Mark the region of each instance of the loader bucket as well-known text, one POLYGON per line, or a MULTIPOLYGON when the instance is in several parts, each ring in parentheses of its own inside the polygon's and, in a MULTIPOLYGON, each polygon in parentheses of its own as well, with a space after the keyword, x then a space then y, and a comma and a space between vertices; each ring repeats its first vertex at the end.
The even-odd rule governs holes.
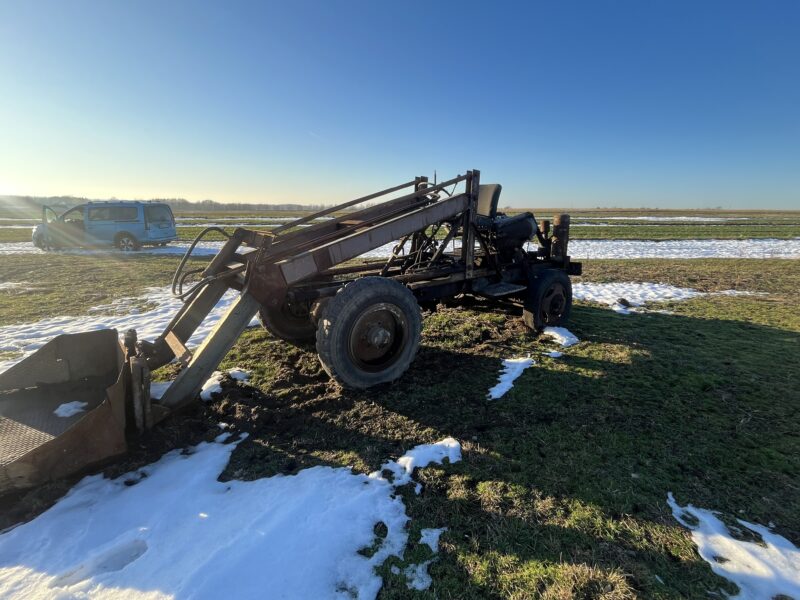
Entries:
POLYGON ((0 493, 33 486, 78 472, 126 450, 125 433, 125 358, 116 330, 105 329, 85 333, 60 335, 29 356, 0 375, 0 493), (71 402, 86 403, 82 410, 70 416, 60 416, 54 411, 62 405, 71 402))

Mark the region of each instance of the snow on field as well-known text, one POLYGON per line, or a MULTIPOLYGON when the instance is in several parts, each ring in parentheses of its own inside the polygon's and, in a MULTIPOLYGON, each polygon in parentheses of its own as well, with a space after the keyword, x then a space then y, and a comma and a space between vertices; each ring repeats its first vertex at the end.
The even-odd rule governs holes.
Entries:
POLYGON ((12 282, 0 282, 0 292, 21 293, 35 290, 37 286, 29 282, 24 281, 16 282, 12 282))
POLYGON ((681 301, 704 296, 763 296, 767 293, 739 290, 726 290, 708 293, 689 288, 684 288, 661 283, 635 282, 624 282, 602 283, 579 282, 573 284, 573 297, 578 300, 593 302, 606 305, 621 314, 629 314, 632 307, 637 308, 651 302, 681 301), (627 304, 621 302, 623 299, 627 304))
POLYGON ((623 299, 628 302, 630 306, 639 307, 648 302, 681 301, 704 295, 702 292, 689 288, 683 288, 661 283, 619 282, 608 283, 573 283, 573 297, 578 300, 588 301, 606 305, 623 315, 630 312, 626 306, 619 301, 623 299))
MULTIPOLYGON (((200 398, 204 401, 211 401, 214 394, 221 393, 222 389, 221 384, 225 374, 219 371, 215 371, 202 387, 200 394, 200 398)), ((249 377, 249 372, 238 368, 231 369, 226 372, 228 376, 237 381, 246 381, 249 377)))
MULTIPOLYGON (((800 238, 786 239, 762 238, 764 239, 730 240, 709 239, 699 240, 667 240, 661 241, 639 240, 570 240, 569 253, 574 259, 625 259, 648 258, 682 259, 701 258, 800 258, 800 238)), ((183 242, 174 242, 164 247, 145 247, 131 254, 182 255, 190 244, 183 242)), ((28 242, 0 243, 0 256, 12 254, 46 254, 28 242)), ((384 258, 390 256, 396 242, 392 242, 362 254, 361 258, 384 258)), ((217 254, 223 242, 201 242, 193 253, 198 256, 217 254)), ((123 254, 120 250, 108 249, 74 249, 58 251, 64 254, 123 254)), ((534 250, 535 246, 529 243, 528 250, 534 250)))
POLYGON ((651 221, 655 222, 664 221, 689 222, 714 222, 737 221, 749 220, 749 217, 719 217, 697 216, 657 216, 652 215, 648 216, 609 216, 605 217, 599 216, 576 216, 575 219, 593 220, 635 221, 651 221))
MULTIPOLYGON (((98 475, 85 478, 52 508, 29 522, 0 535, 0 596, 7 598, 97 598, 154 599, 190 596, 197 599, 268 597, 281 598, 375 598, 383 583, 373 570, 390 556, 402 557, 408 540, 406 525, 409 520, 401 496, 395 494, 396 485, 381 477, 355 474, 348 468, 312 467, 292 476, 279 475, 252 481, 217 481, 237 444, 223 443, 230 434, 224 433, 213 443, 202 443, 186 454, 176 449, 149 466, 111 481, 98 475), (357 551, 374 544, 374 526, 381 521, 389 531, 378 549, 369 559, 357 551)), ((444 451, 434 451, 436 444, 414 448, 404 456, 415 455, 419 467, 447 456, 456 461, 460 456, 448 440, 443 441, 444 451)))
MULTIPOLYGON (((81 316, 61 316, 49 318, 34 322, 0 327, 0 351, 19 352, 22 356, 0 361, 0 372, 4 371, 54 337, 60 334, 81 332, 106 328, 116 328, 122 335, 128 328, 136 328, 139 339, 153 340, 160 334, 183 303, 171 295, 168 288, 150 288, 147 293, 139 297, 118 299, 108 304, 95 307, 90 310, 90 314, 81 316), (138 306, 146 306, 142 311, 138 306)), ((237 296, 239 292, 229 291, 206 318, 189 341, 189 345, 196 346, 208 335, 213 327, 237 296)), ((255 318, 251 325, 257 324, 255 318)))
MULTIPOLYGON (((9 243, 0 243, 0 256, 22 254, 40 254, 44 256, 64 254, 69 255, 122 255, 132 257, 141 254, 172 255, 183 255, 189 247, 189 243, 179 242, 173 242, 166 246, 146 246, 135 252, 125 253, 113 247, 93 249, 86 249, 76 248, 46 252, 36 247, 30 242, 13 242, 9 243)), ((196 248, 193 254, 197 256, 208 256, 216 254, 222 246, 223 242, 201 242, 196 248)))
POLYGON ((434 554, 438 552, 438 545, 441 534, 447 530, 446 526, 445 528, 438 528, 422 529, 421 534, 420 543, 428 545, 434 554))
POLYGON ((763 543, 758 543, 736 539, 730 530, 713 511, 697 508, 690 504, 684 507, 679 506, 670 491, 667 500, 675 519, 691 531, 691 535, 700 555, 710 566, 714 573, 735 583, 741 591, 734 598, 745 600, 767 600, 779 597, 800 598, 800 549, 783 537, 771 532, 769 528, 737 519, 741 526, 761 539, 763 543))
MULTIPOLYGON (((660 241, 638 240, 570 240, 569 253, 573 259, 626 259, 649 258, 681 259, 702 258, 800 258, 800 238, 788 239, 768 239, 731 240, 706 239, 702 240, 670 240, 660 241)), ((382 246, 366 253, 361 257, 368 258, 376 258, 389 257, 395 244, 394 242, 382 246)), ((529 243, 526 249, 535 251, 535 244, 529 243)), ((457 248, 461 245, 457 243, 453 246, 457 248)))
POLYGON ((513 386, 513 382, 521 375, 523 371, 534 364, 534 360, 530 357, 514 358, 503 360, 502 365, 503 369, 498 379, 498 383, 488 391, 488 399, 493 400, 498 399, 505 395, 513 386))
POLYGON ((800 258, 800 238, 788 239, 765 239, 729 240, 712 239, 698 240, 668 240, 660 241, 638 240, 570 240, 569 253, 573 259, 625 259, 648 258, 677 259, 706 258, 800 258))
POLYGON ((559 344, 564 347, 569 347, 576 344, 580 341, 575 335, 565 328, 561 327, 548 327, 543 330, 542 334, 551 337, 559 344))
MULTIPOLYGON (((407 452, 396 461, 390 461, 382 465, 381 469, 370 474, 372 478, 381 478, 383 472, 387 470, 392 474, 395 487, 411 482, 411 476, 415 468, 423 468, 432 462, 441 463, 445 457, 451 463, 458 462, 461 458, 461 447, 458 441, 451 436, 433 444, 420 445, 407 452)), ((420 491, 418 487, 417 494, 420 491)))
MULTIPOLYGON (((284 223, 294 221, 301 217, 287 217, 265 216, 245 216, 214 216, 208 217, 206 221, 201 217, 181 216, 175 217, 176 222, 192 221, 197 222, 203 227, 208 220, 222 221, 254 222, 265 222, 284 223)), ((329 216, 316 217, 313 221, 325 221, 334 218, 329 216)))
POLYGON ((432 581, 431 577, 427 570, 432 560, 428 560, 418 564, 411 565, 404 570, 404 574, 407 580, 407 588, 421 591, 426 589, 431 585, 432 581))

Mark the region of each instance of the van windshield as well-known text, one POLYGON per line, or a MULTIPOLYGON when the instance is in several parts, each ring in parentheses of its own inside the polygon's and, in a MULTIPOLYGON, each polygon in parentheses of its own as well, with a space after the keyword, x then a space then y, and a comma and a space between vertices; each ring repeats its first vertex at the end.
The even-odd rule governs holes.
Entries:
POLYGON ((145 214, 147 222, 152 223, 173 223, 173 216, 170 207, 166 205, 145 206, 145 214))

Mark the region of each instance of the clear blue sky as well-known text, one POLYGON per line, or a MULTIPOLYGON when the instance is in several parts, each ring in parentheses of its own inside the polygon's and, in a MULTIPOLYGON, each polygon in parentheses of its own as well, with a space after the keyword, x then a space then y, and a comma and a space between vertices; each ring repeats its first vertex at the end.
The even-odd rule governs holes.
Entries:
POLYGON ((11 0, 0 3, 0 193, 132 198, 169 197, 257 202, 332 202, 434 172, 445 178, 470 168, 481 169, 484 180, 504 183, 503 205, 800 208, 800 2, 767 0, 746 2, 610 0, 508 3, 343 1, 297 2, 103 2, 11 0))

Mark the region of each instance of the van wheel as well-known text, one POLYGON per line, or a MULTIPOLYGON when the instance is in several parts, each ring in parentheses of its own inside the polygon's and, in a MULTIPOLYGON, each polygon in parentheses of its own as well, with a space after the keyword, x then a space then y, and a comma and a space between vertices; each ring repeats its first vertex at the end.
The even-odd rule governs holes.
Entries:
POLYGON ((131 235, 126 233, 118 235, 116 239, 116 245, 121 251, 126 252, 136 251, 141 247, 137 239, 131 235))
POLYGON ((316 345, 322 367, 334 379, 348 387, 362 389, 398 379, 409 367, 416 355, 420 344, 422 321, 420 308, 412 292, 399 282, 381 277, 364 277, 347 284, 328 303, 317 327, 316 345))

